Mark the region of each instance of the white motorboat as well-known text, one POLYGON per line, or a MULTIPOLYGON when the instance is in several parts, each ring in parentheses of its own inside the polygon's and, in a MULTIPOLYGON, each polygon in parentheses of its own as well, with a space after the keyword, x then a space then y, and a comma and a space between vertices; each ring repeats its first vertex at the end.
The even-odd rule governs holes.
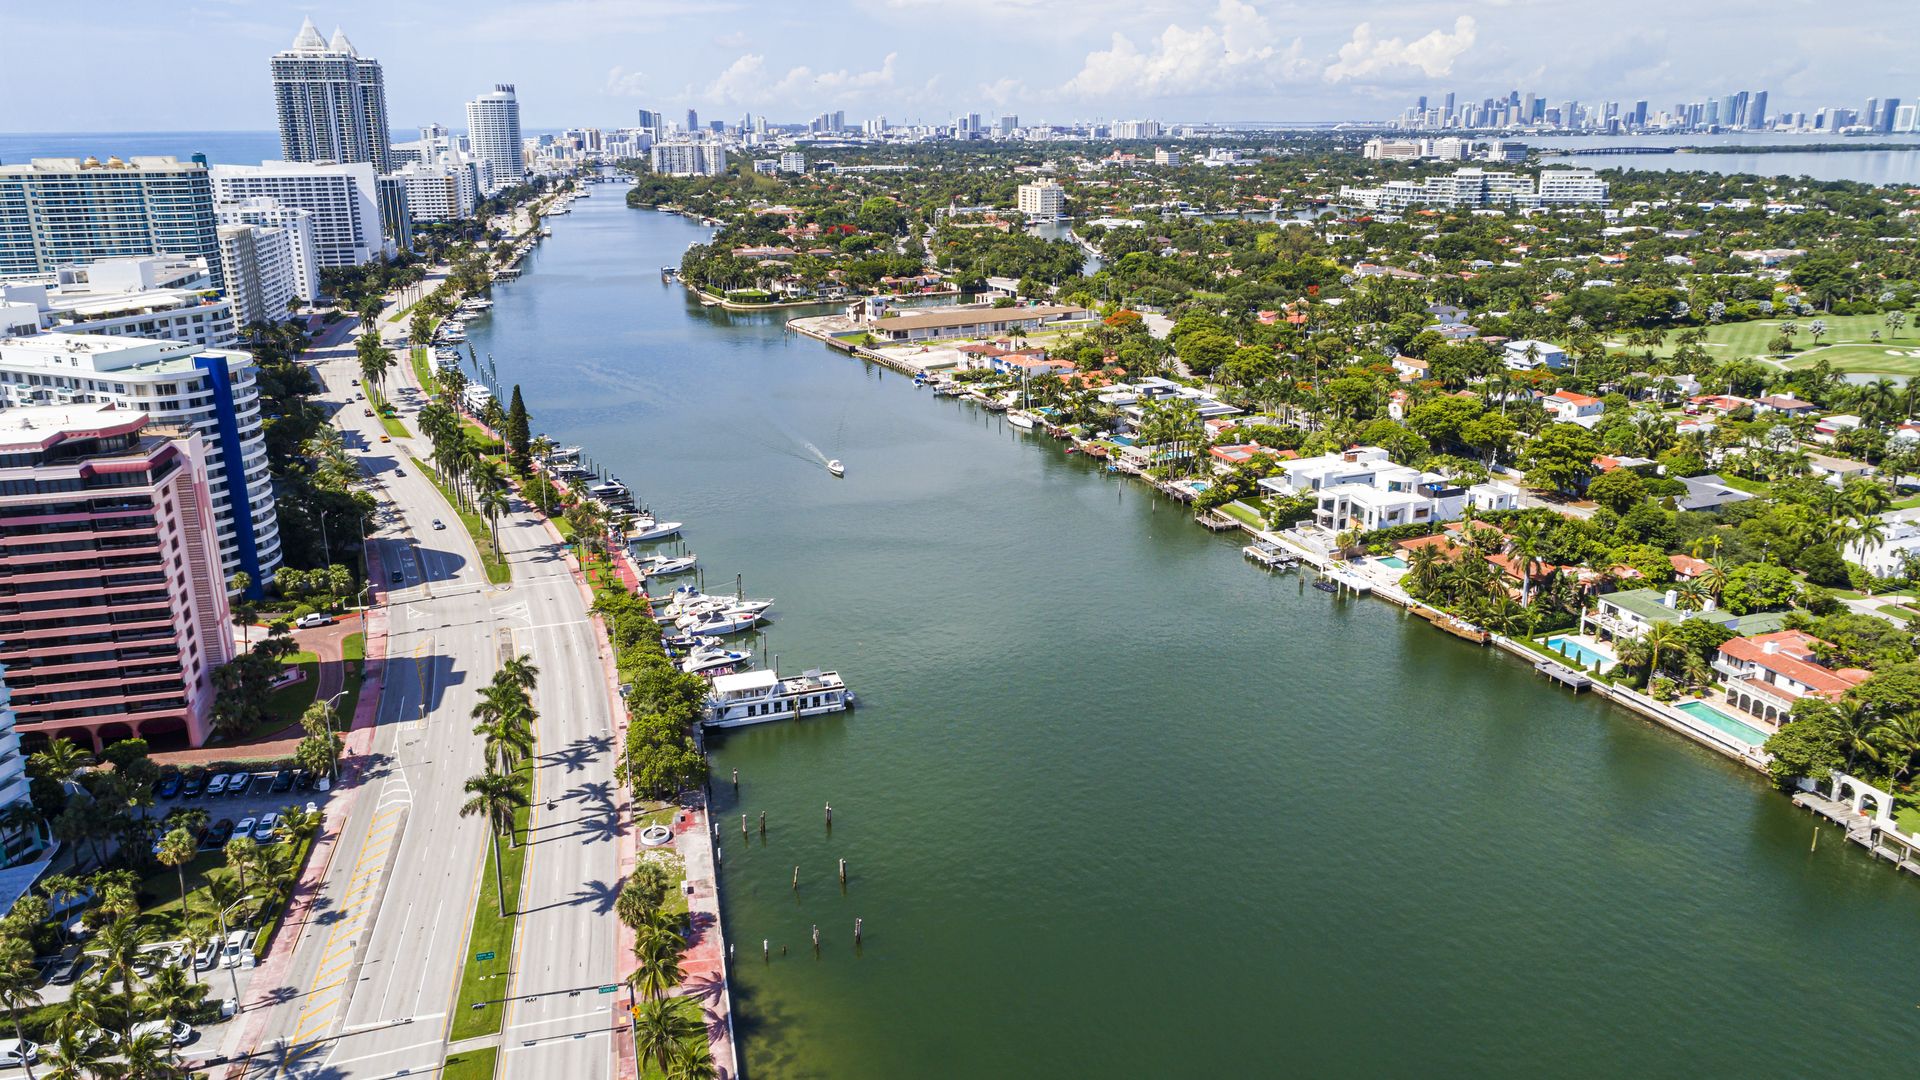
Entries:
POLYGON ((660 522, 650 518, 640 518, 631 525, 626 538, 629 544, 644 543, 669 537, 679 533, 683 523, 679 522, 660 522))
POLYGON ((845 466, 837 459, 833 459, 828 462, 826 466, 827 470, 835 477, 843 477, 845 474, 845 466))
POLYGON ((609 479, 591 484, 586 489, 589 496, 611 507, 632 508, 634 499, 631 490, 623 483, 616 479, 609 479))
POLYGON ((752 629, 760 620, 760 613, 748 611, 713 613, 682 628, 687 633, 693 635, 728 635, 752 629))
POLYGON ((853 704, 854 697, 836 671, 808 670, 799 676, 783 679, 774 671, 757 670, 713 677, 705 722, 709 727, 730 727, 844 711, 853 704))
POLYGON ((686 657, 679 662, 680 669, 686 673, 693 674, 734 665, 749 659, 751 654, 721 647, 703 646, 696 648, 686 657))
POLYGON ((674 617, 674 626, 689 631, 698 622, 721 616, 752 616, 757 618, 773 607, 774 600, 742 600, 723 599, 699 601, 686 606, 680 614, 674 617))
POLYGON ((659 556, 640 562, 640 572, 646 577, 669 576, 688 572, 697 568, 697 556, 688 556, 670 557, 659 556))

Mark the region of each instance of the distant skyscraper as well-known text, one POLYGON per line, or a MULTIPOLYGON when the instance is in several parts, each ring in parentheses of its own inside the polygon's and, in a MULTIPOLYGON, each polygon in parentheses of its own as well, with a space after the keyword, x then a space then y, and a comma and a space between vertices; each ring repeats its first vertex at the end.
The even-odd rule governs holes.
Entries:
POLYGON ((522 183, 525 177, 519 112, 513 84, 496 84, 494 90, 466 103, 469 147, 473 156, 490 163, 495 187, 504 187, 522 183))
POLYGON ((1443 114, 1449 118, 1453 117, 1455 110, 1456 96, 1455 92, 1450 91, 1445 95, 1444 100, 1443 114))
POLYGON ((699 121, 696 109, 689 108, 686 112, 686 130, 690 133, 695 132, 699 130, 699 121))
POLYGON ((271 69, 283 159, 296 162, 372 163, 378 173, 390 170, 387 111, 382 70, 378 60, 361 57, 339 29, 330 42, 323 40, 309 18, 290 48, 271 57, 271 69))
POLYGON ((1765 126, 1767 121, 1768 97, 1768 91, 1760 90, 1752 93, 1747 108, 1745 120, 1745 126, 1749 128, 1760 128, 1765 126))
POLYGON ((637 126, 658 137, 661 129, 664 125, 664 119, 659 112, 647 109, 639 109, 637 126))

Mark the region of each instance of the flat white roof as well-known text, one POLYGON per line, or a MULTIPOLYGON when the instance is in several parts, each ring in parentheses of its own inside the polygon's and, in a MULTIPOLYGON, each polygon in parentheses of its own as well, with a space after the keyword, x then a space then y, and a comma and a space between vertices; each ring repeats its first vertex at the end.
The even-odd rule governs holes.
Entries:
POLYGON ((741 691, 772 688, 778 681, 777 673, 770 670, 756 670, 747 672, 716 676, 711 681, 714 692, 720 696, 741 691))

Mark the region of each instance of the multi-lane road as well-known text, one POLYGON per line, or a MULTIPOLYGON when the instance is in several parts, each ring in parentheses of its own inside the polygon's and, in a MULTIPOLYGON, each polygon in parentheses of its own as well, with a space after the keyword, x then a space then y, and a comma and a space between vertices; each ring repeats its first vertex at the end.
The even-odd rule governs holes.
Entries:
MULTIPOLYGON (((621 996, 595 992, 615 979, 613 899, 617 893, 621 801, 614 780, 614 706, 584 597, 546 526, 518 502, 499 522, 500 545, 513 571, 511 584, 489 585, 473 543, 429 479, 424 440, 382 442, 379 419, 363 416, 351 338, 315 365, 341 430, 380 490, 384 517, 371 542, 384 569, 388 625, 386 675, 367 769, 282 985, 273 990, 250 1076, 356 1078, 434 1075, 448 1051, 497 1044, 499 1077, 590 1078, 612 1075, 621 996), (498 996, 508 998, 501 1035, 454 1045, 447 1043, 476 889, 493 887, 481 878, 487 829, 479 817, 459 818, 463 782, 483 767, 470 711, 502 659, 526 653, 539 670, 535 797, 513 967, 498 996)), ((408 422, 423 399, 404 360, 388 383, 408 422)), ((379 324, 390 338, 405 324, 379 324)))

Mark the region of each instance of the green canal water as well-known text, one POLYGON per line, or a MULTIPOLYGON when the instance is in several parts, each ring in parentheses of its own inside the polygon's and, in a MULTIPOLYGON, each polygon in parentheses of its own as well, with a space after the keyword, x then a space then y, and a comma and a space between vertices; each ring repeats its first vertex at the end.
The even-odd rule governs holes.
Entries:
POLYGON ((677 217, 628 210, 611 184, 568 215, 469 335, 525 393, 538 430, 587 448, 664 515, 684 522, 709 584, 779 599, 762 646, 786 669, 839 668, 862 698, 855 713, 730 733, 715 740, 716 819, 722 824, 722 889, 745 1070, 751 1077, 1222 1076, 1612 1076, 1911 1075, 1920 999, 1920 886, 1824 833, 1751 773, 1603 703, 1552 690, 1513 659, 1451 639, 1377 601, 1338 599, 1245 563, 1237 540, 1205 534, 1174 507, 988 415, 784 332, 781 317, 705 310, 657 273, 705 231, 677 217), (769 834, 741 840, 738 815, 765 811, 769 834), (836 481, 808 445, 848 466, 836 481))

